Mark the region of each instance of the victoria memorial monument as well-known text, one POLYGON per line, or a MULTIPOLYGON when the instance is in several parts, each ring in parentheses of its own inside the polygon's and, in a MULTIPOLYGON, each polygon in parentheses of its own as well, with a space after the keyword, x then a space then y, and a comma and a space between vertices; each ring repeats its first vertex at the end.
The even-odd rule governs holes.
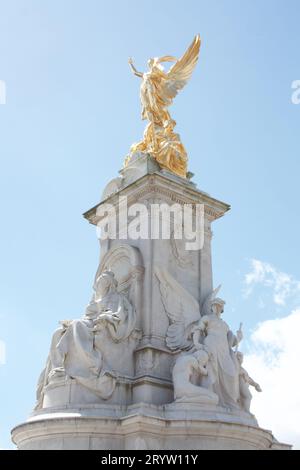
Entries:
POLYGON ((220 296, 220 287, 213 287, 211 244, 213 222, 231 209, 228 205, 197 188, 187 167, 188 157, 184 146, 175 130, 176 123, 169 113, 169 108, 177 94, 188 82, 197 63, 200 49, 200 36, 196 37, 180 59, 170 56, 149 59, 147 72, 139 72, 129 58, 130 69, 140 81, 142 116, 147 122, 142 140, 132 145, 119 175, 106 185, 99 203, 84 214, 85 219, 97 228, 100 242, 100 258, 89 303, 79 318, 61 320, 49 340, 49 353, 37 382, 36 403, 31 416, 12 430, 12 439, 19 449, 187 449, 290 449, 289 445, 278 443, 270 430, 260 428, 251 410, 252 393, 263 392, 255 379, 255 371, 245 371, 240 344, 243 338, 242 325, 234 332, 226 322, 225 302, 220 296), (167 71, 165 63, 173 64, 167 71))

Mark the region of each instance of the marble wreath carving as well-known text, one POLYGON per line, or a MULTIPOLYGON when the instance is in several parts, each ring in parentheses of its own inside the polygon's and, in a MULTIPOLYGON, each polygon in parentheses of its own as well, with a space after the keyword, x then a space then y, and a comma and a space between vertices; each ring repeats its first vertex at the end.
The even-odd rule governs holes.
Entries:
POLYGON ((105 338, 111 343, 121 342, 129 338, 134 329, 136 321, 136 311, 128 299, 124 294, 117 291, 118 285, 113 272, 105 271, 100 274, 95 283, 93 298, 87 307, 83 318, 76 320, 64 320, 60 322, 61 326, 55 331, 52 338, 49 355, 45 367, 40 376, 37 388, 37 400, 36 409, 42 408, 44 392, 46 386, 62 380, 67 377, 74 379, 80 384, 90 390, 103 399, 108 399, 112 394, 115 388, 117 375, 115 371, 106 369, 102 349, 105 338))
POLYGON ((260 393, 260 387, 248 374, 242 366, 243 355, 238 350, 238 346, 243 337, 241 327, 235 335, 221 316, 224 310, 224 301, 216 296, 220 288, 216 289, 208 296, 203 305, 200 314, 200 306, 194 297, 190 294, 165 270, 157 267, 156 272, 163 304, 170 321, 170 325, 167 331, 166 343, 170 349, 179 353, 173 369, 174 394, 176 402, 195 402, 205 404, 217 404, 228 409, 250 412, 251 394, 249 390, 250 384, 260 393))

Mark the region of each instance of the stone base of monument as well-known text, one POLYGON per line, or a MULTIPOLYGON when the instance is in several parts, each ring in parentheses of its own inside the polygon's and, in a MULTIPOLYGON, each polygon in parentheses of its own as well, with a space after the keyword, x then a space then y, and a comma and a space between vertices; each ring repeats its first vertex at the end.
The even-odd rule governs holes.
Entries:
POLYGON ((12 437, 19 450, 56 450, 73 449, 90 450, 222 450, 289 450, 291 446, 277 442, 270 431, 259 428, 253 415, 239 411, 233 412, 217 406, 208 406, 202 407, 198 404, 176 403, 160 406, 144 404, 138 404, 125 407, 113 405, 95 405, 73 408, 59 407, 37 412, 24 423, 12 429, 12 437))
POLYGON ((27 421, 12 430, 12 439, 19 449, 171 450, 242 449, 291 449, 289 445, 278 443, 269 430, 260 429, 254 415, 242 410, 249 410, 251 400, 250 385, 259 392, 260 388, 242 367, 242 355, 233 348, 241 342, 241 327, 236 335, 221 317, 225 301, 216 297, 218 290, 213 288, 211 244, 213 222, 223 216, 229 209, 229 205, 210 196, 197 188, 193 182, 161 168, 151 155, 140 152, 132 156, 128 165, 120 171, 120 176, 107 183, 101 202, 85 213, 85 218, 99 230, 108 206, 118 214, 118 229, 115 237, 100 239, 101 255, 93 286, 93 296, 81 318, 62 322, 52 336, 50 350, 46 365, 38 380, 36 409, 27 421), (132 232, 124 238, 124 234, 132 223, 123 213, 138 208, 153 237, 141 237, 132 232), (181 237, 175 236, 175 226, 183 229, 184 209, 190 207, 198 216, 200 225, 194 233, 198 243, 190 247, 190 228, 187 236, 184 229, 181 237), (152 209, 158 206, 162 209, 161 218, 169 226, 170 232, 168 238, 156 236, 158 220, 152 209), (234 409, 221 407, 216 403, 236 404, 234 409), (167 218, 166 207, 175 212, 167 218), (176 222, 175 214, 182 214, 176 222))

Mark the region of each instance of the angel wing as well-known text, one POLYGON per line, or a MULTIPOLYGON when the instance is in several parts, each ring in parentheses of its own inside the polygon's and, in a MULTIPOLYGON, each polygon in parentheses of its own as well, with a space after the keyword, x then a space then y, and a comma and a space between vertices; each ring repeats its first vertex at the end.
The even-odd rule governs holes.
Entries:
POLYGON ((221 285, 220 285, 212 291, 212 293, 207 296, 203 304, 201 312, 201 316, 209 315, 211 312, 211 304, 212 302, 216 297, 221 288, 221 285))
POLYGON ((156 267, 155 270, 155 274, 158 279, 162 302, 168 316, 170 323, 167 333, 166 341, 167 345, 171 350, 182 349, 186 349, 191 345, 191 341, 189 341, 189 335, 192 325, 200 320, 200 306, 194 297, 185 289, 164 269, 156 267))
POLYGON ((171 103, 173 98, 177 95, 178 91, 182 89, 190 78, 198 60, 201 42, 199 34, 194 39, 192 43, 183 56, 172 66, 167 74, 167 78, 163 82, 163 92, 165 96, 171 103))

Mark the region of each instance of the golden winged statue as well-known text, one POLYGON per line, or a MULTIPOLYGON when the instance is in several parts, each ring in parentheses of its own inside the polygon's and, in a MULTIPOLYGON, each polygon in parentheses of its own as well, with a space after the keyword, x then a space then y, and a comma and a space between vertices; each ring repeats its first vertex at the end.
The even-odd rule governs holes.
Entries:
POLYGON ((168 110, 178 92, 183 88, 190 78, 198 60, 201 41, 199 35, 197 35, 190 46, 182 57, 178 60, 172 56, 166 56, 159 58, 153 58, 148 61, 149 70, 144 73, 138 72, 130 58, 129 63, 134 74, 142 79, 140 92, 140 96, 142 107, 142 119, 146 119, 150 122, 146 127, 142 141, 132 145, 130 154, 125 161, 125 167, 129 163, 133 154, 137 152, 142 152, 151 154, 162 167, 182 177, 186 177, 187 171, 187 154, 178 134, 173 131, 176 123, 171 117, 168 110), (161 64, 165 62, 175 62, 167 72, 161 64))

